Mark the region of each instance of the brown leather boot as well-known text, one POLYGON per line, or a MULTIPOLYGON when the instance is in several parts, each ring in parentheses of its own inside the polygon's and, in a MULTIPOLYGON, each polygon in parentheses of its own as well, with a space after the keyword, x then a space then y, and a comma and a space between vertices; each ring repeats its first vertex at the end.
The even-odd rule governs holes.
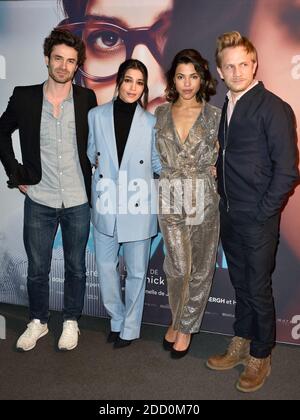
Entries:
POLYGON ((240 337, 233 337, 229 345, 228 349, 226 353, 222 355, 216 355, 209 358, 206 364, 210 369, 222 371, 231 369, 240 364, 246 365, 247 361, 250 356, 249 354, 250 348, 250 340, 245 339, 240 337))
POLYGON ((271 355, 266 358, 255 358, 251 356, 248 362, 244 371, 241 375, 236 385, 238 390, 244 392, 253 392, 258 390, 264 385, 265 381, 271 372, 271 355))

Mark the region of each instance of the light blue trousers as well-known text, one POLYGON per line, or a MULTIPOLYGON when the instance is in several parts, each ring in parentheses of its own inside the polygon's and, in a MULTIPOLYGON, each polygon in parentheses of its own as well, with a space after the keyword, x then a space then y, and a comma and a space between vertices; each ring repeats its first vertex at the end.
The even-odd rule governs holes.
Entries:
POLYGON ((124 260, 127 271, 125 283, 125 298, 123 302, 121 287, 119 270, 118 269, 120 245, 116 229, 113 237, 100 233, 94 228, 94 241, 96 253, 96 261, 98 274, 100 278, 100 287, 103 303, 107 312, 111 318, 111 331, 120 332, 121 339, 131 340, 139 338, 144 303, 146 280, 146 276, 149 262, 151 238, 139 241, 129 242, 123 243, 124 260))

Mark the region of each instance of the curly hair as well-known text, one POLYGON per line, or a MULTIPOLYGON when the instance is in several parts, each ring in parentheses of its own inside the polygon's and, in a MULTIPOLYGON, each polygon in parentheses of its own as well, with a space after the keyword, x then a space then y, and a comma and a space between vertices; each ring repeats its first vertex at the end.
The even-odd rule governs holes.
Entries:
POLYGON ((200 88, 196 96, 198 102, 202 102, 203 100, 208 101, 212 95, 216 94, 216 89, 217 81, 212 76, 209 69, 208 62, 206 59, 204 59, 198 51, 194 49, 184 49, 176 54, 172 62, 170 69, 167 71, 166 76, 167 81, 166 96, 167 101, 170 102, 175 103, 179 96, 175 86, 174 79, 178 65, 183 64, 188 64, 190 63, 194 65, 195 69, 201 80, 200 88))
POLYGON ((44 51, 44 55, 50 59, 51 53, 54 46, 64 44, 75 49, 77 51, 78 55, 77 63, 78 67, 82 66, 84 62, 86 57, 85 46, 84 42, 77 36, 69 31, 55 28, 50 34, 47 38, 45 38, 43 47, 44 51))

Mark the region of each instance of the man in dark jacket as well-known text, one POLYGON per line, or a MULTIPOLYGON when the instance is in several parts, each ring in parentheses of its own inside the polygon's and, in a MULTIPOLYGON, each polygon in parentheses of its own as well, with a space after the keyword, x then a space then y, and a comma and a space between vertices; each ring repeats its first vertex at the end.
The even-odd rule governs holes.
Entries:
POLYGON ((261 388, 271 371, 271 352, 275 342, 275 313, 271 282, 271 274, 274 269, 279 230, 280 213, 298 178, 295 116, 290 106, 278 97, 266 90, 262 82, 255 80, 257 65, 257 53, 251 42, 237 32, 224 33, 218 38, 216 56, 218 71, 229 90, 223 109, 219 131, 220 153, 217 167, 220 202, 221 226, 221 239, 228 264, 230 278, 236 293, 236 320, 234 326, 235 336, 225 354, 211 357, 207 362, 207 366, 215 370, 228 370, 239 364, 247 365, 236 385, 240 391, 251 392, 261 388))
POLYGON ((85 48, 82 40, 67 31, 55 30, 44 40, 44 54, 49 76, 47 81, 40 85, 19 87, 15 88, 6 110, 0 118, 0 159, 9 178, 8 186, 12 188, 16 187, 25 194, 24 225, 24 243, 28 259, 28 273, 27 284, 29 299, 30 321, 26 330, 17 341, 17 350, 28 351, 35 347, 37 340, 48 333, 47 325, 49 316, 49 276, 53 244, 58 225, 61 227, 65 261, 64 301, 63 316, 64 320, 63 331, 58 344, 59 350, 72 350, 77 346, 79 329, 77 323, 82 311, 84 299, 86 279, 85 250, 89 234, 90 222, 90 212, 89 205, 91 185, 91 167, 86 154, 88 134, 87 114, 90 109, 97 106, 94 91, 71 84, 78 67, 83 64, 85 57, 85 48), (23 164, 16 160, 12 144, 12 133, 18 129, 19 133, 23 164))

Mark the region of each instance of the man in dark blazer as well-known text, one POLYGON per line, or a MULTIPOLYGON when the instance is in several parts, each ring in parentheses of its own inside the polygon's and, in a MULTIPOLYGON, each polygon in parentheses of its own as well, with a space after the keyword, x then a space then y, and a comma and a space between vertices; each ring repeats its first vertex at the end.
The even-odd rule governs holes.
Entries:
POLYGON ((216 56, 218 71, 229 90, 223 110, 219 131, 220 152, 217 169, 220 198, 221 232, 221 240, 228 264, 230 278, 236 292, 236 318, 234 326, 235 335, 225 355, 211 357, 207 362, 208 367, 215 370, 228 370, 239 364, 247 365, 236 385, 238 390, 245 392, 255 391, 262 387, 271 370, 271 352, 275 342, 275 312, 271 281, 271 276, 275 263, 275 257, 278 241, 280 213, 298 178, 295 116, 290 106, 265 88, 263 84, 254 79, 257 67, 257 53, 251 42, 237 32, 230 32, 218 37, 216 56))
POLYGON ((85 250, 89 234, 90 222, 90 211, 89 207, 91 184, 91 167, 86 154, 88 135, 87 115, 90 109, 97 105, 94 91, 71 84, 78 67, 83 64, 85 57, 85 48, 81 39, 66 31, 54 29, 44 42, 44 54, 49 76, 46 82, 40 85, 19 87, 15 88, 6 110, 0 118, 0 157, 8 177, 8 187, 17 188, 25 195, 24 220, 24 243, 28 259, 28 271, 27 284, 29 300, 30 321, 17 343, 17 350, 28 351, 35 347, 37 340, 48 333, 47 325, 49 316, 49 276, 54 238, 60 224, 62 233, 65 265, 63 324, 63 331, 58 344, 59 350, 71 350, 77 346, 79 330, 77 322, 81 314, 83 306, 86 280, 85 250), (18 129, 19 133, 22 157, 22 164, 17 161, 13 150, 12 133, 18 129))

